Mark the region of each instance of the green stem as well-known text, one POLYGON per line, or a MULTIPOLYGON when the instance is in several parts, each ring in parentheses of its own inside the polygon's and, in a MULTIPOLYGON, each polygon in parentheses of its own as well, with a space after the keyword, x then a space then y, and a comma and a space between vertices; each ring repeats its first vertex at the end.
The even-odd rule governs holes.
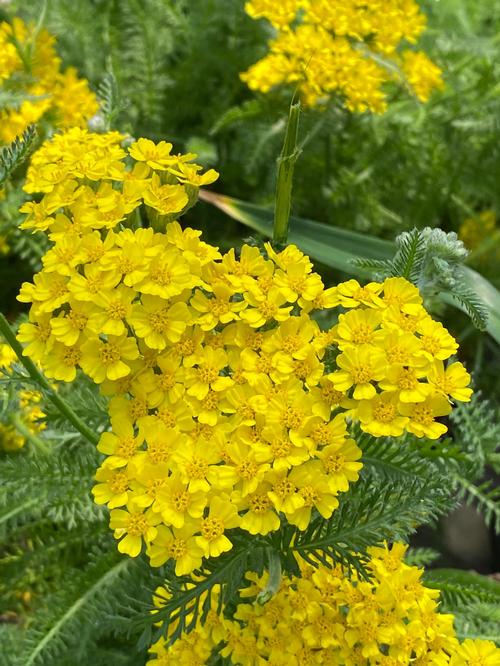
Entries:
POLYGON ((31 74, 32 66, 30 58, 25 51, 23 47, 17 38, 13 30, 13 32, 10 38, 11 43, 13 44, 22 62, 24 70, 27 74, 31 74))
POLYGON ((48 5, 48 0, 44 0, 43 3, 38 20, 30 40, 29 49, 29 57, 31 63, 35 55, 36 42, 40 33, 44 26, 47 13, 48 5))
POLYGON ((291 195, 292 191, 294 167, 300 152, 297 147, 300 110, 300 102, 296 102, 292 101, 290 108, 289 116, 286 129, 286 133, 282 151, 278 161, 278 169, 276 193, 273 235, 273 239, 275 243, 285 245, 287 241, 291 204, 291 195))
POLYGON ((281 582, 281 563, 279 553, 273 549, 268 549, 268 566, 269 578, 266 587, 257 595, 257 602, 259 605, 263 605, 269 601, 279 590, 281 582))
POLYGON ((31 74, 33 61, 35 55, 36 41, 44 25, 48 6, 48 0, 44 0, 38 21, 30 38, 26 43, 24 49, 19 41, 13 29, 11 40, 12 44, 14 45, 23 64, 24 69, 26 73, 31 74))
POLYGON ((5 523, 12 518, 18 514, 36 504, 40 501, 38 497, 34 497, 27 500, 22 504, 17 506, 13 509, 6 513, 0 516, 0 525, 5 523))
POLYGON ((25 439, 33 444, 39 451, 45 455, 50 454, 50 449, 45 442, 29 429, 19 416, 18 414, 11 414, 10 420, 18 432, 25 437, 25 439))
POLYGON ((4 315, 0 312, 0 331, 17 356, 19 361, 27 371, 29 375, 33 380, 47 395, 50 400, 59 410, 86 439, 93 444, 97 444, 99 440, 98 435, 85 424, 66 401, 58 395, 30 358, 23 356, 23 349, 16 337, 4 315))

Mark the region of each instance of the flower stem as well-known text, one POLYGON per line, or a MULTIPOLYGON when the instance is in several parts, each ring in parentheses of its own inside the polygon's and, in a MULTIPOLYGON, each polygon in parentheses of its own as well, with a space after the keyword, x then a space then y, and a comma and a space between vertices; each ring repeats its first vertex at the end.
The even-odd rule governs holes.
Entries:
POLYGON ((282 151, 278 161, 278 169, 274 218, 273 239, 276 244, 285 245, 287 241, 291 204, 291 198, 295 163, 300 153, 300 149, 297 147, 300 110, 300 101, 292 101, 287 124, 285 138, 282 151))
POLYGON ((85 424, 66 401, 58 395, 30 358, 23 356, 23 349, 16 337, 4 315, 0 311, 0 332, 16 354, 19 360, 35 383, 45 392, 51 401, 67 419, 87 440, 93 444, 97 444, 99 440, 99 436, 85 424))
POLYGON ((259 605, 263 605, 269 601, 279 590, 281 582, 281 562, 279 554, 275 549, 268 549, 268 566, 269 578, 266 586, 258 595, 256 600, 259 605))
POLYGON ((26 424, 21 419, 18 414, 13 414, 10 418, 12 424, 25 439, 33 444, 35 448, 39 450, 39 452, 45 455, 50 454, 50 449, 46 442, 30 431, 26 424))

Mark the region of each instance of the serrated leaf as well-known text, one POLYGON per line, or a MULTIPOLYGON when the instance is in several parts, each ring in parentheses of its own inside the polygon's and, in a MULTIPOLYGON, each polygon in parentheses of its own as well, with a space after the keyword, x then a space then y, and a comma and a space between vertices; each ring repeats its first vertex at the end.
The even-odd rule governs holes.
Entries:
POLYGON ((500 604, 500 583, 492 579, 473 572, 446 568, 430 570, 424 574, 425 586, 440 590, 442 600, 448 609, 459 609, 470 604, 481 602, 500 604))
POLYGON ((0 150, 0 186, 4 184, 10 176, 24 161, 28 156, 34 144, 36 137, 36 128, 33 124, 28 126, 21 136, 17 136, 14 141, 0 150))

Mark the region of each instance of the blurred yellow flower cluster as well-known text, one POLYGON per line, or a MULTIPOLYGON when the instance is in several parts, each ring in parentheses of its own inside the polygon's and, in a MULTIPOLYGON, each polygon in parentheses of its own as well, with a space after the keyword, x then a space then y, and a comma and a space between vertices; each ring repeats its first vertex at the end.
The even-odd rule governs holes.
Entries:
MULTIPOLYGON (((323 565, 316 568, 300 560, 301 577, 283 577, 278 593, 264 604, 259 603, 259 594, 266 588, 268 575, 247 574, 250 585, 240 591, 241 601, 230 619, 224 611, 218 616, 215 610, 220 592, 217 586, 212 594, 212 608, 203 625, 199 625, 189 634, 183 634, 170 648, 163 637, 150 648, 151 657, 146 666, 200 666, 210 663, 216 654, 226 659, 227 663, 242 666, 260 666, 267 663, 298 666, 323 664, 343 666, 470 666, 496 666, 500 661, 500 650, 489 640, 466 640, 460 644, 453 629, 453 615, 438 613, 439 591, 425 587, 421 580, 422 570, 404 563, 402 559, 407 548, 402 544, 369 548, 370 561, 367 565, 372 579, 366 582, 355 574, 349 576, 338 564, 329 569, 323 565)), ((156 607, 161 608, 169 599, 168 590, 158 587, 154 600, 156 607)), ((175 627, 175 621, 169 629, 170 636, 175 627)))
POLYGON ((467 249, 474 251, 474 261, 484 267, 484 264, 491 264, 493 269, 496 269, 496 264, 500 259, 500 254, 499 239, 500 231, 498 227, 495 211, 491 210, 485 210, 475 215, 467 218, 461 224, 458 232, 458 236, 463 242, 467 249))
POLYGON ((26 25, 19 17, 14 17, 12 23, 4 22, 0 24, 0 87, 7 97, 12 96, 12 101, 0 110, 0 143, 9 143, 22 134, 29 124, 38 122, 42 117, 46 117, 55 127, 85 126, 86 122, 98 109, 96 97, 89 89, 87 81, 78 78, 75 70, 71 67, 61 72, 61 60, 56 54, 54 46, 56 40, 44 29, 38 31, 33 25, 26 25))
POLYGON ((6 236, 1 234, 0 235, 0 255, 5 255, 9 254, 10 250, 10 247, 6 236))
POLYGON ((19 328, 19 340, 26 344, 25 353, 41 365, 48 377, 71 382, 80 367, 108 396, 112 430, 103 434, 97 447, 107 458, 96 473, 95 500, 111 508, 111 523, 120 551, 136 557, 145 543, 153 567, 174 558, 178 575, 198 569, 204 558, 215 557, 232 548, 231 531, 237 527, 251 534, 267 535, 285 521, 305 530, 314 511, 329 519, 338 504, 337 496, 358 479, 361 452, 347 432, 345 415, 359 419, 366 432, 397 435, 405 430, 437 438, 446 428, 434 418, 450 411, 448 398, 469 399, 468 375, 458 362, 445 370, 442 362, 458 348, 451 335, 425 312, 417 289, 403 279, 394 278, 362 287, 354 280, 326 290, 308 257, 292 244, 280 252, 244 245, 238 257, 233 249, 224 255, 200 239, 200 232, 173 222, 195 202, 199 186, 218 177, 212 169, 203 175, 191 155, 172 155, 171 144, 140 139, 125 150, 119 133, 93 134, 76 128, 46 143, 34 157, 27 176, 26 191, 44 193, 40 201, 25 203, 23 228, 46 231, 53 245, 43 258, 43 270, 22 287, 19 300, 31 304, 30 321, 19 328), (311 313, 340 305, 348 311, 331 330, 322 331, 311 313))
POLYGON ((496 230, 497 226, 495 212, 492 210, 486 210, 464 220, 459 229, 458 236, 464 243, 468 249, 475 249, 484 241, 490 237, 496 230))
POLYGON ((265 18, 271 22, 278 34, 269 42, 269 53, 240 76, 251 89, 266 92, 279 84, 292 84, 298 87, 304 103, 309 106, 325 103, 332 95, 340 96, 349 110, 357 112, 368 110, 380 113, 388 107, 383 85, 389 81, 405 79, 416 96, 422 101, 427 101, 433 90, 443 86, 440 70, 424 53, 406 48, 403 43, 415 44, 425 27, 425 18, 414 0, 346 0, 340 3, 327 0, 288 0, 279 3, 272 0, 250 0, 244 7, 252 18, 265 18))
MULTIPOLYGON (((17 393, 16 398, 17 403, 14 408, 9 408, 9 414, 15 413, 22 426, 27 431, 35 435, 41 431, 46 427, 44 422, 45 414, 40 407, 40 403, 42 399, 40 392, 32 390, 24 389, 17 393)), ((11 452, 22 448, 26 443, 26 437, 18 428, 16 423, 9 420, 0 420, 0 450, 11 452)), ((17 359, 16 355, 8 344, 0 343, 0 373, 10 374, 12 365, 17 359)))

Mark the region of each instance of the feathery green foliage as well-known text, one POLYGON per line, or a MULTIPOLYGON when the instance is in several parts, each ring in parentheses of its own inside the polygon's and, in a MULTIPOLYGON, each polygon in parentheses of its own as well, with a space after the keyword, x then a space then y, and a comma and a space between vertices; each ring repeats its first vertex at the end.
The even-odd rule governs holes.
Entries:
POLYGON ((0 148, 0 187, 8 180, 14 172, 27 158, 33 148, 37 136, 35 125, 29 125, 21 136, 16 137, 10 145, 0 148))

